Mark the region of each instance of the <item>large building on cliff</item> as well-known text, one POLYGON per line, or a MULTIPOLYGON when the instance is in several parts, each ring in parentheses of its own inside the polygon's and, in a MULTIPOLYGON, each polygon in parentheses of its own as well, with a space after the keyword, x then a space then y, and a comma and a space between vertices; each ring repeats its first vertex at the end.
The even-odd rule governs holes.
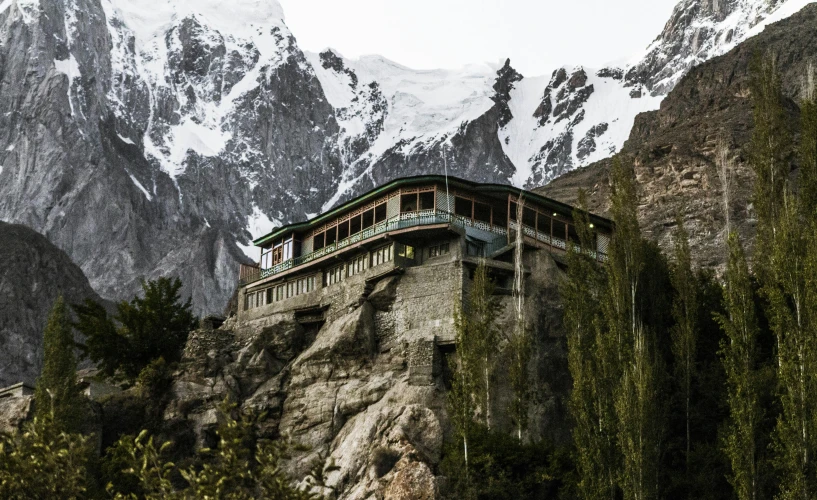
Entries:
MULTIPOLYGON (((547 253, 558 264, 572 241, 579 242, 569 205, 506 185, 482 184, 444 176, 420 176, 398 179, 312 219, 280 227, 254 241, 259 250, 259 261, 255 266, 241 265, 238 318, 239 323, 279 320, 286 316, 313 330, 364 303, 386 278, 401 275, 396 299, 400 301, 400 314, 374 319, 381 338, 386 339, 399 329, 401 338, 412 338, 409 363, 412 379, 420 383, 429 382, 441 369, 439 348, 454 342, 453 317, 469 284, 471 272, 481 260, 487 264, 501 294, 510 292, 513 271, 515 232, 522 227, 527 254, 547 253), (521 198, 523 207, 521 220, 517 220, 517 204, 521 198)), ((592 250, 600 261, 605 258, 613 225, 608 219, 590 215, 594 240, 592 250)), ((535 259, 524 266, 527 274, 537 274, 535 259)))

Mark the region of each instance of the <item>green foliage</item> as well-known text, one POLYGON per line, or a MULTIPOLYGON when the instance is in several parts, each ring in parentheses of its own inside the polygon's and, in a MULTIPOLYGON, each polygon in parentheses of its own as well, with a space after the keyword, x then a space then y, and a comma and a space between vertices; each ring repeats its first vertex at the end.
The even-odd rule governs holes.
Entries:
POLYGON ((61 295, 56 301, 49 316, 47 325, 44 332, 43 349, 43 368, 37 381, 35 397, 37 417, 43 422, 49 417, 57 428, 69 432, 77 432, 81 426, 86 406, 76 379, 77 364, 74 354, 75 345, 68 310, 61 295))
POLYGON ((59 424, 50 415, 46 415, 26 424, 23 430, 9 435, 0 435, 0 498, 12 500, 25 500, 35 498, 56 498, 67 499, 84 498, 87 482, 86 469, 88 454, 88 438, 81 435, 62 431, 59 424))
MULTIPOLYGON (((574 425, 572 434, 575 448, 575 457, 578 479, 578 490, 585 499, 611 498, 616 492, 617 454, 615 443, 615 421, 613 397, 616 382, 605 343, 609 336, 601 336, 600 323, 601 319, 598 304, 604 285, 600 268, 590 253, 578 251, 571 241, 567 256, 567 278, 562 284, 560 290, 564 308, 563 322, 566 330, 568 353, 568 364, 573 383, 569 406, 574 425)), ((589 219, 586 209, 586 194, 580 191, 578 207, 572 214, 580 240, 579 248, 592 248, 592 237, 589 219)))
POLYGON ((294 487, 279 463, 287 457, 288 445, 280 441, 262 441, 253 445, 253 432, 255 417, 243 413, 238 420, 231 416, 234 406, 225 404, 222 408, 221 417, 222 422, 217 431, 219 443, 216 449, 202 449, 202 465, 180 469, 166 458, 172 445, 168 441, 157 447, 147 430, 135 438, 128 436, 122 438, 109 452, 123 468, 123 474, 130 477, 132 481, 108 484, 108 492, 116 499, 230 499, 239 500, 259 498, 278 500, 312 500, 320 497, 303 489, 294 487), (175 488, 173 479, 175 474, 179 474, 187 485, 182 488, 175 488))
POLYGON ((788 154, 791 148, 791 135, 787 126, 783 103, 782 85, 774 56, 757 53, 752 61, 750 87, 753 105, 754 128, 750 145, 750 161, 756 176, 753 203, 758 218, 757 235, 755 245, 755 266, 762 279, 767 270, 767 260, 771 253, 773 244, 772 239, 777 227, 783 202, 784 187, 789 174, 788 154))
POLYGON ((523 444, 507 434, 490 431, 482 425, 476 425, 472 431, 470 455, 470 472, 466 474, 463 452, 459 443, 451 441, 446 443, 440 471, 450 479, 448 497, 459 499, 469 498, 483 500, 511 499, 515 500, 538 499, 576 498, 570 487, 572 466, 569 450, 553 446, 545 442, 523 444))
POLYGON ((761 417, 758 386, 757 349, 758 326, 756 317, 754 292, 745 256, 736 232, 729 236, 729 257, 726 275, 725 308, 727 314, 718 314, 718 319, 727 337, 720 349, 726 374, 730 414, 724 434, 724 450, 731 464, 730 482, 740 500, 753 500, 757 498, 759 490, 758 455, 758 433, 761 417))
POLYGON ((691 254, 687 232, 680 217, 678 217, 675 241, 674 261, 672 269, 672 282, 676 295, 672 310, 675 325, 672 336, 672 349, 674 356, 676 376, 678 380, 684 402, 685 420, 685 456, 687 480, 689 482, 692 440, 691 435, 692 382, 696 372, 698 327, 697 323, 698 309, 697 290, 698 284, 692 269, 691 254))
POLYGON ((617 437, 622 461, 619 477, 619 482, 625 498, 642 499, 653 498, 657 490, 657 464, 660 453, 659 446, 661 427, 657 389, 656 351, 653 332, 644 325, 639 309, 643 270, 646 265, 646 247, 642 238, 636 212, 637 200, 635 177, 632 166, 624 163, 620 159, 615 161, 612 172, 613 193, 611 211, 617 228, 611 243, 607 268, 607 288, 603 300, 605 344, 613 343, 617 358, 607 360, 613 380, 620 380, 614 391, 614 405, 618 423, 617 437))
POLYGON ((494 295, 495 286, 489 277, 484 263, 480 263, 475 272, 465 311, 456 313, 455 321, 457 357, 452 366, 452 386, 448 396, 448 404, 451 418, 457 434, 462 439, 466 468, 468 463, 468 438, 474 426, 479 419, 490 428, 490 381, 494 368, 496 349, 499 333, 496 323, 499 305, 494 295))
POLYGON ((117 304, 117 313, 111 320, 102 306, 89 302, 75 308, 79 319, 76 328, 86 335, 86 350, 91 359, 97 363, 105 374, 111 376, 120 371, 129 378, 134 378, 153 361, 161 357, 172 363, 180 359, 182 349, 190 331, 196 327, 196 320, 191 311, 190 298, 182 304, 180 297, 181 283, 180 279, 161 278, 142 282, 144 297, 136 297, 129 302, 124 301, 117 304))

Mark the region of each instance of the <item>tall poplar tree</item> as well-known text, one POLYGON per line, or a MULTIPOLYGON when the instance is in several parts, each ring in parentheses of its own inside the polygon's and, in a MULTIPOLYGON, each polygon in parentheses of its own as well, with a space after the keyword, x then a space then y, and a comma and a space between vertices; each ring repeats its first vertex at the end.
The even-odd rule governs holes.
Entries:
POLYGON ((716 316, 727 337, 721 347, 721 355, 727 379, 727 402, 729 409, 729 417, 724 434, 724 450, 730 462, 731 472, 729 479, 739 500, 757 500, 759 491, 758 456, 757 442, 761 416, 757 384, 757 344, 758 330, 753 289, 747 261, 737 234, 733 232, 728 238, 729 256, 725 278, 724 308, 727 314, 716 316))
MULTIPOLYGON (((513 398, 509 410, 517 428, 517 438, 521 444, 523 437, 523 431, 527 429, 530 398, 528 367, 531 356, 531 338, 525 315, 525 274, 523 258, 524 252, 524 231, 517 231, 515 241, 513 294, 516 318, 514 330, 511 335, 508 347, 510 351, 511 362, 509 368, 509 377, 513 394, 513 398)), ((524 206, 524 200, 521 193, 517 205, 516 221, 522 221, 524 206)))
POLYGON ((63 297, 59 296, 56 300, 48 319, 43 338, 43 368, 37 381, 35 393, 36 415, 40 420, 52 419, 56 430, 68 432, 76 432, 82 424, 82 414, 84 403, 76 377, 77 364, 74 352, 75 345, 68 310, 63 297))
POLYGON ((616 228, 611 244, 607 268, 607 289, 603 307, 607 332, 616 342, 620 379, 615 396, 615 407, 618 420, 618 441, 622 458, 620 482, 625 498, 639 500, 655 497, 657 486, 658 439, 658 419, 653 338, 642 322, 637 306, 640 290, 645 251, 637 216, 637 198, 635 176, 632 166, 616 158, 612 171, 612 213, 616 228))
POLYGON ((674 246, 674 260, 671 271, 671 281, 676 294, 671 311, 676 324, 672 333, 672 349, 675 360, 675 369, 683 400, 685 428, 685 469, 687 484, 690 485, 691 439, 691 407, 692 381, 696 373, 696 360, 698 333, 697 317, 698 313, 697 281, 692 269, 691 254, 688 234, 679 216, 676 222, 677 227, 674 246))
POLYGON ((762 280, 767 278, 771 265, 770 258, 783 203, 784 190, 789 171, 787 156, 791 141, 783 105, 782 85, 774 57, 757 53, 752 60, 750 86, 753 105, 753 113, 754 127, 749 149, 751 163, 756 177, 753 201, 758 220, 754 256, 755 270, 762 280))
POLYGON ((814 144, 817 138, 813 89, 807 89, 806 98, 801 106, 803 125, 800 152, 800 191, 796 195, 788 184, 784 187, 784 196, 776 232, 771 236, 774 246, 771 258, 771 272, 766 275, 764 292, 768 299, 768 315, 778 342, 778 377, 782 413, 778 420, 774 435, 775 461, 781 473, 781 498, 812 498, 817 492, 817 480, 814 462, 817 451, 817 368, 817 332, 815 328, 817 304, 813 302, 809 287, 814 285, 810 264, 814 241, 813 233, 817 225, 814 209, 814 183, 817 176, 814 154, 814 144))
MULTIPOLYGON (((613 396, 617 370, 610 370, 608 360, 611 353, 604 350, 603 338, 599 334, 600 311, 597 305, 601 297, 603 281, 599 265, 587 250, 593 248, 589 217, 586 207, 586 194, 582 189, 579 193, 577 208, 572 214, 580 241, 578 249, 571 241, 567 256, 567 278, 562 284, 560 292, 564 306, 563 320, 567 336, 568 364, 572 379, 572 388, 569 401, 569 407, 574 424, 572 435, 575 448, 579 491, 583 499, 615 499, 617 479, 616 420, 613 396)), ((613 354, 611 358, 614 362, 617 356, 613 354)))

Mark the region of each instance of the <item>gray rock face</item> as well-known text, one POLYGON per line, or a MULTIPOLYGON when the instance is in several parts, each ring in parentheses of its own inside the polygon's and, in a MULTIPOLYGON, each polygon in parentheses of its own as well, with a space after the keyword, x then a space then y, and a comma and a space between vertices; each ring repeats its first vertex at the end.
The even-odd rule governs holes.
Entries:
POLYGON ((87 299, 99 300, 79 267, 73 263, 67 255, 52 244, 43 236, 24 226, 0 222, 0 361, 0 388, 21 382, 34 386, 42 366, 42 338, 48 315, 57 297, 62 294, 67 303, 80 303, 87 299))

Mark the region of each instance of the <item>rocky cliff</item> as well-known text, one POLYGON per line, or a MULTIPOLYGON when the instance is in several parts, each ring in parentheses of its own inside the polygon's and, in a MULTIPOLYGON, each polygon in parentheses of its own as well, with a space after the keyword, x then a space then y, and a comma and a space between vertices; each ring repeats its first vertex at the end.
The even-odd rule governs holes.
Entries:
POLYGON ((740 42, 776 18, 793 13, 804 1, 720 0, 714 3, 684 0, 659 38, 630 66, 595 71, 581 67, 557 69, 551 77, 523 78, 509 65, 476 65, 457 70, 415 71, 375 55, 351 61, 330 50, 315 55, 301 51, 277 2, 235 1, 228 15, 217 1, 155 3, 144 0, 6 0, 0 3, 0 219, 30 226, 45 235, 79 264, 96 290, 105 298, 123 299, 138 291, 138 278, 174 274, 181 277, 198 313, 220 311, 234 289, 238 263, 259 258, 248 242, 277 224, 305 218, 393 177, 422 173, 448 173, 473 180, 532 186, 609 155, 621 147, 638 112, 656 108, 666 90, 693 65, 740 42))
POLYGON ((24 226, 0 222, 0 361, 0 388, 21 382, 33 385, 39 375, 42 363, 42 336, 50 309, 60 293, 68 303, 80 303, 87 298, 99 300, 80 268, 61 250, 57 248, 43 236, 24 226))
MULTIPOLYGON (((656 240, 666 249, 670 248, 676 214, 681 215, 690 234, 694 257, 699 265, 721 268, 725 261, 724 239, 725 214, 722 202, 723 188, 717 169, 719 150, 723 150, 725 160, 731 164, 732 178, 730 220, 750 246, 755 222, 751 201, 753 178, 747 150, 753 127, 751 94, 749 89, 750 63, 755 54, 773 55, 781 72, 789 121, 796 138, 799 125, 798 99, 802 96, 809 66, 817 59, 817 33, 813 28, 817 22, 817 4, 811 4, 796 15, 772 25, 761 34, 743 43, 727 53, 695 68, 677 84, 662 103, 660 110, 638 116, 629 139, 619 154, 622 160, 634 163, 640 191, 639 216, 646 236, 656 240)), ((541 194, 574 203, 578 189, 585 189, 590 195, 590 209, 603 214, 609 209, 609 170, 612 160, 606 160, 567 174, 540 189, 541 194)), ((792 172, 796 176, 796 157, 792 154, 792 172)))
MULTIPOLYGON (((449 358, 453 353, 453 315, 467 290, 475 263, 465 263, 454 253, 396 273, 374 269, 318 291, 279 303, 241 312, 218 329, 203 329, 191 333, 162 411, 162 433, 176 442, 179 455, 212 444, 220 402, 227 398, 268 417, 259 426, 259 436, 286 437, 299 444, 287 466, 294 477, 303 478, 316 469, 325 471, 326 491, 342 499, 391 498, 434 499, 445 485, 439 469, 444 440, 452 431, 447 414, 447 391, 450 386, 449 358), (300 315, 307 305, 321 304, 325 311, 319 322, 300 315)), ((569 385, 557 285, 563 274, 549 253, 541 250, 526 252, 525 263, 532 274, 526 285, 527 314, 534 334, 530 367, 531 399, 529 437, 560 442, 569 441, 565 399, 569 385)), ((102 440, 108 444, 120 432, 137 432, 145 423, 143 408, 136 408, 126 393, 101 402, 107 425, 102 440)), ((515 429, 507 411, 512 395, 505 370, 497 370, 493 383, 492 419, 496 429, 510 433, 515 429)), ((513 332, 513 298, 501 294, 502 313, 499 319, 503 332, 513 332)), ((510 264, 494 263, 500 276, 509 273, 510 264)), ((504 336, 497 347, 501 357, 507 355, 504 336)))

